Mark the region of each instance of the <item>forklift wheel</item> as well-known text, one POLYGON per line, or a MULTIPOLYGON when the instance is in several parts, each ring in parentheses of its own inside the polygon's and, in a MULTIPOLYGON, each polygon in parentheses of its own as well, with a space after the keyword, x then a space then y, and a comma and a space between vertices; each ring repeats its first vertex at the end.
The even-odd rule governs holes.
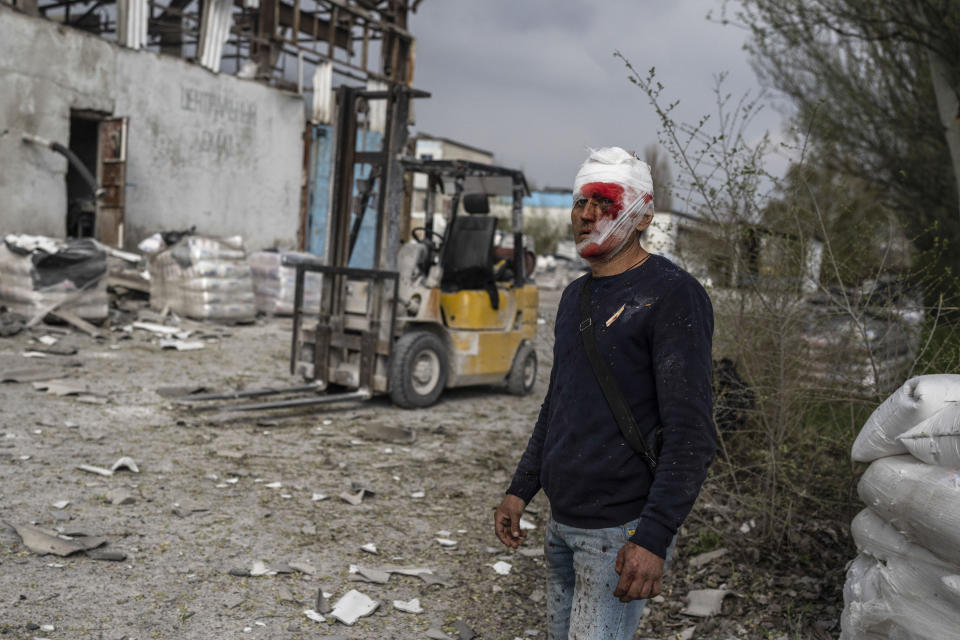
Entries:
POLYGON ((390 365, 390 390, 391 398, 395 404, 403 408, 419 408, 429 406, 436 402, 446 385, 448 369, 447 353, 442 341, 435 335, 426 331, 416 331, 403 335, 394 345, 390 365))
POLYGON ((532 391, 536 380, 537 370, 537 357, 536 352, 530 344, 525 342, 520 347, 515 356, 514 361, 507 378, 507 388, 511 394, 520 396, 527 395, 532 391))

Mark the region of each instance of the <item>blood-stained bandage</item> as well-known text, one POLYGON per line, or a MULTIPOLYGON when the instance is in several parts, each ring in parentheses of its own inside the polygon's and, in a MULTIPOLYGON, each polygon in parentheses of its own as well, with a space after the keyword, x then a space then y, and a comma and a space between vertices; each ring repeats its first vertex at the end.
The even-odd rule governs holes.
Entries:
POLYGON ((588 158, 581 166, 575 179, 573 193, 574 205, 592 203, 599 209, 588 235, 577 239, 577 249, 580 257, 588 258, 616 254, 633 235, 634 231, 645 215, 653 213, 653 184, 649 165, 619 147, 607 147, 590 151, 588 158))

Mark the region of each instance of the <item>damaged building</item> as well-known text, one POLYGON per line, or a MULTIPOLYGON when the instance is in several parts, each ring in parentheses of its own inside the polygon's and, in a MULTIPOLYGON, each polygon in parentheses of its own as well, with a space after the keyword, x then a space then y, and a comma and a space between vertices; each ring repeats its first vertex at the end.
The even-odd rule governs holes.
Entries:
MULTIPOLYGON (((199 0, 0 0, 0 196, 5 231, 50 236, 90 236, 115 247, 132 246, 156 231, 196 228, 196 233, 213 236, 241 235, 250 251, 274 246, 324 253, 326 216, 332 191, 330 181, 336 86, 389 93, 411 84, 414 40, 406 29, 410 2, 403 0, 199 0)), ((388 127, 383 109, 361 99, 352 103, 360 113, 357 136, 362 150, 377 151, 388 127)))

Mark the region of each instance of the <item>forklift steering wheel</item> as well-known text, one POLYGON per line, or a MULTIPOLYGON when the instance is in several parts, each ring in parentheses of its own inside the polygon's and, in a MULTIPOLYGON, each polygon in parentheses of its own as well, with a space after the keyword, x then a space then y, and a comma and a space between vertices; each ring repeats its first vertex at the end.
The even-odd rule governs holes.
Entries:
POLYGON ((439 248, 439 244, 443 242, 443 235, 433 231, 429 231, 423 226, 411 229, 411 237, 417 242, 425 245, 432 250, 436 250, 439 248), (439 242, 434 242, 434 238, 438 238, 439 242))

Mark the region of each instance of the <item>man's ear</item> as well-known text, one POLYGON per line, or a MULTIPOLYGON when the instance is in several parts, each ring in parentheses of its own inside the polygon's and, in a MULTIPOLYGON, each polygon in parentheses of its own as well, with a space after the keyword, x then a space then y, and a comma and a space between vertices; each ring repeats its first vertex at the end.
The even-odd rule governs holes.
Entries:
POLYGON ((653 219, 653 213, 646 213, 636 227, 637 232, 642 232, 648 228, 651 223, 653 219))

